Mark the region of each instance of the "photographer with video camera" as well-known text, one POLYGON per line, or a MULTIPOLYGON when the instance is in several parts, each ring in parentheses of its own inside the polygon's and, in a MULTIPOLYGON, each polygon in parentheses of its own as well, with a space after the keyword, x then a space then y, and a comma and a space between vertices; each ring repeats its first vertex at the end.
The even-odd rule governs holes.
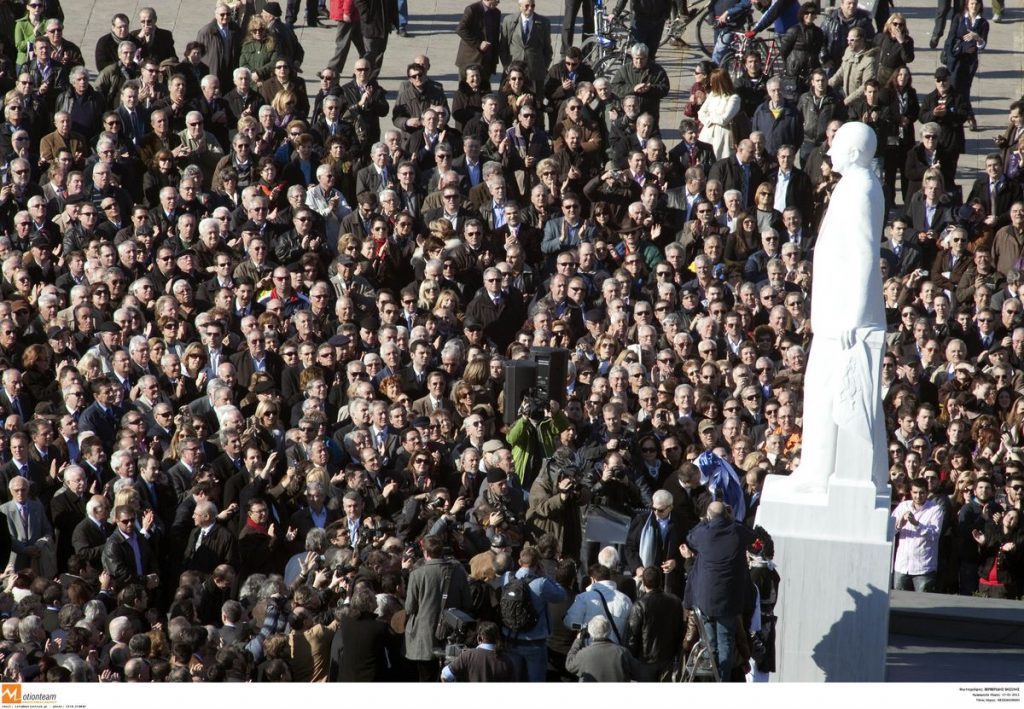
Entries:
POLYGON ((500 532, 507 535, 515 548, 521 547, 525 537, 525 504, 521 491, 510 483, 509 478, 505 472, 498 467, 487 471, 486 480, 475 503, 473 516, 477 519, 481 519, 481 508, 489 508, 490 512, 486 517, 486 523, 479 525, 485 527, 489 537, 500 532))
POLYGON ((633 479, 624 454, 618 451, 611 451, 604 457, 604 461, 596 466, 601 475, 589 485, 591 503, 630 516, 645 508, 649 503, 651 492, 645 498, 642 490, 633 479))
POLYGON ((467 574, 461 565, 443 557, 443 541, 436 536, 428 535, 420 543, 423 554, 424 562, 410 572, 405 605, 407 620, 405 633, 406 641, 406 658, 416 664, 420 682, 432 682, 437 680, 439 671, 438 657, 434 650, 445 638, 437 636, 442 632, 441 615, 444 608, 464 608, 469 606, 471 601, 467 574))
POLYGON ((582 479, 581 461, 570 447, 561 447, 546 461, 530 489, 529 506, 526 515, 528 533, 536 540, 546 533, 551 533, 558 541, 558 548, 563 556, 578 558, 582 542, 581 521, 581 508, 585 505, 589 495, 582 479))
POLYGON ((551 400, 546 404, 538 397, 528 392, 524 397, 519 410, 519 415, 506 435, 506 439, 511 447, 516 473, 525 489, 532 484, 538 473, 544 460, 552 456, 558 443, 560 433, 570 426, 570 422, 562 411, 557 401, 551 400))

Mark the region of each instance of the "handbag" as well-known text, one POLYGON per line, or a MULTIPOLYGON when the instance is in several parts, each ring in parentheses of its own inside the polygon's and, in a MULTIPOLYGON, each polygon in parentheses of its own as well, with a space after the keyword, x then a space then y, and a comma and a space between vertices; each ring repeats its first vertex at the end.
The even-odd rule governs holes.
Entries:
POLYGON ((452 572, 452 565, 449 563, 445 565, 445 570, 442 585, 442 595, 439 614, 434 633, 435 640, 439 642, 446 642, 448 634, 448 628, 444 618, 444 612, 449 594, 452 572))

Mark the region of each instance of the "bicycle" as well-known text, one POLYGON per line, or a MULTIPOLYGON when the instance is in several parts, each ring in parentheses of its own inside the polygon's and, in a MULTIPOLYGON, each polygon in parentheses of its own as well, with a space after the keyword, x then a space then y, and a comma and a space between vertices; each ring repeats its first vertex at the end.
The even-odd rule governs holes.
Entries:
POLYGON ((674 45, 687 46, 683 36, 688 28, 693 25, 698 46, 707 57, 711 56, 713 49, 713 25, 708 20, 711 4, 711 0, 697 0, 697 2, 687 4, 687 12, 669 21, 658 47, 662 47, 670 43, 674 45))
POLYGON ((596 77, 605 76, 610 77, 628 58, 629 50, 634 40, 630 26, 631 14, 627 11, 610 18, 603 13, 604 3, 600 0, 595 0, 594 19, 595 33, 581 42, 581 50, 583 54, 583 62, 591 66, 596 77))
POLYGON ((721 66, 727 69, 731 79, 735 82, 739 77, 745 74, 744 59, 747 54, 754 52, 760 57, 762 68, 761 79, 765 80, 773 76, 781 76, 783 65, 780 49, 777 37, 773 35, 768 40, 757 37, 749 37, 743 32, 735 31, 727 43, 727 48, 722 57, 721 66))

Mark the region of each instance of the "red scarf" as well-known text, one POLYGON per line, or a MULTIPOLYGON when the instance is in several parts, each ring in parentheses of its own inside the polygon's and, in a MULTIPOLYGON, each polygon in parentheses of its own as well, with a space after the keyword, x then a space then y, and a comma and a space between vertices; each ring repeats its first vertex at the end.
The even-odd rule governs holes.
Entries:
POLYGON ((263 534, 268 534, 269 526, 259 524, 253 521, 252 517, 246 517, 246 526, 256 532, 263 534))

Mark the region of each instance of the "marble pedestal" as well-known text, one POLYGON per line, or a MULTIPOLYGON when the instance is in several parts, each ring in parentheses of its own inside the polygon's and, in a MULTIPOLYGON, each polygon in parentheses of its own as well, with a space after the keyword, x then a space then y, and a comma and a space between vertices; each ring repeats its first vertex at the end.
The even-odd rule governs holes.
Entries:
POLYGON ((775 612, 778 619, 776 644, 777 672, 770 676, 774 682, 876 682, 884 680, 889 616, 889 582, 892 548, 888 495, 879 495, 872 482, 846 480, 832 476, 827 493, 805 493, 794 491, 791 478, 769 475, 766 480, 756 520, 772 536, 775 546, 775 562, 782 580, 775 612))

